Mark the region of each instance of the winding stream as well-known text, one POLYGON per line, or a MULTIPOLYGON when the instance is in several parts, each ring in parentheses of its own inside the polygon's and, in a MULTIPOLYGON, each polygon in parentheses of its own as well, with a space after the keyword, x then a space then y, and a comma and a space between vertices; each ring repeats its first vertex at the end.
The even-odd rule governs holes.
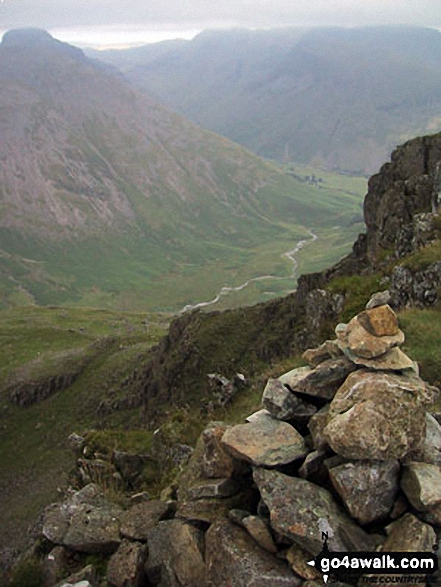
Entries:
MULTIPOLYGON (((212 300, 195 304, 194 305, 190 304, 186 305, 179 313, 180 314, 199 308, 206 307, 217 303, 222 297, 234 292, 240 291, 247 287, 250 283, 266 280, 277 280, 286 279, 286 277, 275 276, 271 275, 265 275, 250 279, 238 286, 234 287, 224 286, 212 300)), ((295 248, 282 254, 282 257, 285 257, 293 263, 291 277, 294 277, 298 266, 298 262, 295 258, 295 256, 306 244, 311 243, 318 239, 318 237, 312 230, 308 230, 309 234, 311 238, 298 241, 295 248)))

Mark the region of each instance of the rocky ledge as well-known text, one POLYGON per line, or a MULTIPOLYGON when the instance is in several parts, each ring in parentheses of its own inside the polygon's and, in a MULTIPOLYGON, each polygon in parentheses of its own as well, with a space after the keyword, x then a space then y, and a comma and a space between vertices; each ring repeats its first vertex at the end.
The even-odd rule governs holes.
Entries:
POLYGON ((71 494, 64 503, 49 506, 44 514, 43 535, 53 547, 46 559, 46 584, 50 586, 175 587, 314 587, 323 583, 320 573, 306 563, 323 548, 323 531, 328 535, 328 547, 336 551, 432 551, 441 531, 441 426, 428 409, 440 392, 420 379, 417 365, 399 349, 405 339, 393 310, 378 296, 347 324, 338 324, 335 338, 302 355, 308 364, 268 381, 263 393, 262 410, 250 416, 245 423, 232 426, 214 421, 204 430, 191 457, 175 484, 163 492, 161 501, 142 497, 128 511, 111 504, 93 484, 71 494), (105 577, 97 578, 90 566, 80 568, 83 553, 99 554, 109 558, 105 577))

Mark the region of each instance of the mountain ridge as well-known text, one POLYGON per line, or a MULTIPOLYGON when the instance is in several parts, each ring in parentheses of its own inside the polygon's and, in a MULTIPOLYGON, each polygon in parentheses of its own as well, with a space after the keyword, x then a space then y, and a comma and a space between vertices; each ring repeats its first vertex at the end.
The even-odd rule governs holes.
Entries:
MULTIPOLYGON (((222 287, 232 272, 246 271, 250 278, 256 276, 258 260, 264 259, 264 272, 269 261, 264 245, 274 248, 279 275, 286 275, 289 267, 281 267, 279 256, 305 235, 310 221, 329 226, 333 219, 320 205, 318 194, 279 168, 221 137, 198 127, 139 92, 111 70, 84 56, 81 51, 49 38, 47 34, 32 30, 8 33, 0 49, 0 203, 1 297, 4 304, 13 303, 16 297, 23 301, 22 293, 41 304, 73 303, 124 308, 177 310, 198 299, 200 284, 204 285, 207 298, 222 287), (212 287, 206 277, 212 262, 217 264, 212 287), (185 284, 176 289, 178 275, 185 284)), ((339 192, 341 197, 326 189, 334 219, 344 217, 345 238, 351 233, 350 219, 358 210, 357 194, 339 192), (341 211, 346 199, 349 207, 341 211)))
MULTIPOLYGON (((435 29, 385 26, 375 27, 299 29, 264 31, 226 31, 202 33, 193 40, 162 51, 156 56, 154 45, 125 59, 124 52, 109 54, 109 61, 117 66, 119 61, 124 75, 137 86, 200 124, 230 138, 263 156, 281 161, 314 162, 334 169, 349 170, 370 175, 385 161, 395 146, 414 136, 439 130, 439 94, 441 75, 438 57, 441 53, 441 34, 435 29)), ((99 57, 106 60, 106 51, 99 57)))

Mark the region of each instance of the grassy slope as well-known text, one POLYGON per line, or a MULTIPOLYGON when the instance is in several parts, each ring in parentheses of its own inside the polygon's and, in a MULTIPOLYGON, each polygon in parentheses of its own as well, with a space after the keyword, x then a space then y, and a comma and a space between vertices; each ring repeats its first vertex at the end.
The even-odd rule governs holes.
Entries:
POLYGON ((139 425, 139 410, 118 412, 106 418, 98 415, 97 406, 103 398, 117 398, 124 394, 123 380, 146 359, 149 349, 165 331, 168 319, 165 315, 133 314, 119 314, 110 311, 60 308, 19 308, 1 313, 0 324, 0 458, 0 523, 3 530, 2 543, 23 543, 25 526, 38 514, 39 510, 56 496, 56 488, 65 482, 67 473, 73 465, 72 457, 67 445, 67 437, 72 431, 113 424, 125 427, 139 425), (24 376, 24 366, 31 364, 33 374, 26 373, 27 378, 49 377, 63 372, 64 362, 57 360, 73 349, 83 349, 91 361, 73 385, 38 404, 25 408, 14 406, 8 400, 6 389, 12 374, 24 376))
POLYGON ((151 238, 115 234, 86 239, 80 243, 68 242, 63 245, 49 246, 47 241, 20 237, 16 233, 5 231, 0 232, 0 251, 5 251, 0 256, 0 301, 4 305, 20 305, 33 300, 40 304, 59 304, 114 308, 120 310, 177 311, 185 305, 212 299, 224 285, 237 286, 249 279, 262 275, 273 275, 283 279, 259 282, 221 302, 216 309, 254 303, 275 297, 294 289, 293 264, 283 257, 283 253, 293 249, 299 240, 309 238, 308 229, 312 229, 320 236, 317 241, 305 247, 298 257, 300 273, 323 268, 347 252, 361 228, 361 204, 366 188, 365 180, 298 167, 288 171, 302 177, 313 172, 324 179, 319 187, 297 179, 291 175, 276 173, 271 181, 257 192, 252 206, 237 214, 213 199, 198 210, 184 203, 180 206, 166 204, 167 199, 147 200, 132 186, 124 184, 121 188, 137 206, 138 223, 144 234, 152 234, 151 238))
MULTIPOLYGON (((56 496, 56 487, 65 481, 67 472, 73 464, 73 458, 67 448, 66 437, 73 431, 81 433, 93 427, 102 429, 93 438, 96 445, 102 452, 108 446, 146 441, 146 435, 135 432, 142 424, 139 409, 118 411, 105 418, 97 416, 96 407, 102 399, 116 399, 130 392, 120 383, 135 369, 141 369, 148 358, 148 349, 165 330, 167 317, 142 314, 120 314, 108 311, 61 308, 19 308, 1 314, 0 341, 0 482, 0 496, 3 506, 0 515, 5 541, 16 539, 29 521, 34 519, 41 507, 56 496), (93 349, 93 360, 73 386, 38 404, 25 409, 11 405, 6 396, 7 383, 12 373, 30 375, 23 367, 30 364, 37 375, 52 374, 57 371, 57 359, 68 351, 81 348, 88 352, 93 349), (102 341, 98 348, 90 344, 97 340, 102 341)), ((255 362, 250 386, 238 394, 231 405, 207 413, 195 408, 169 406, 162 431, 173 442, 194 443, 200 431, 209 419, 222 419, 234 424, 259 407, 263 387, 268 377, 278 375, 300 364, 300 358, 294 355, 269 365, 266 361, 255 362)), ((246 361, 257 361, 241 315, 214 313, 210 320, 203 320, 200 327, 196 327, 188 340, 203 351, 204 362, 200 366, 200 374, 214 366, 228 363, 231 352, 243 357, 243 370, 245 374, 250 366, 246 361)), ((422 377, 434 385, 441 385, 441 359, 438 352, 441 342, 441 303, 431 309, 402 311, 399 316, 400 324, 406 336, 404 351, 420 364, 422 377)), ((371 293, 380 289, 381 273, 370 276, 339 278, 329 284, 331 290, 346 292, 346 302, 341 319, 347 320, 364 307, 371 293)), ((436 258, 440 258, 437 242, 403 262, 421 266, 438 251, 436 258)), ((280 326, 267 320, 268 337, 277 338, 280 326)), ((249 319, 263 320, 257 306, 249 319)), ((331 336, 335 324, 330 324, 327 335, 331 336)))

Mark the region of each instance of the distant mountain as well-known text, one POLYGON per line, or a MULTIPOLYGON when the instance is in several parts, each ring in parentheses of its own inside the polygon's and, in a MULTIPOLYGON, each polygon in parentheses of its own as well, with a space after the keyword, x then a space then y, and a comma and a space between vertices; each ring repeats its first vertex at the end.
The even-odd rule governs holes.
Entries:
POLYGON ((192 41, 154 45, 139 49, 109 53, 100 52, 100 57, 119 67, 131 82, 202 126, 220 133, 262 156, 282 161, 297 161, 366 174, 374 171, 397 144, 418 134, 438 131, 441 127, 441 34, 436 30, 414 27, 374 27, 362 28, 286 29, 267 31, 204 32, 192 41))
MULTIPOLYGON (((311 203, 308 190, 293 177, 221 137, 201 129, 136 90, 109 66, 87 58, 82 51, 52 38, 49 34, 36 28, 7 32, 0 47, 0 301, 7 304, 34 301, 43 304, 71 303, 115 306, 122 308, 178 309, 188 302, 200 301, 197 296, 211 295, 224 285, 226 276, 233 274, 241 280, 247 264, 260 271, 256 259, 269 254, 265 247, 268 242, 278 251, 277 264, 281 253, 308 232, 302 225, 321 222, 316 203, 311 203)), ((321 219, 329 223, 329 211, 322 206, 321 219)), ((331 203, 337 215, 341 213, 341 202, 331 203)), ((354 214, 354 202, 350 202, 349 217, 354 214)))

